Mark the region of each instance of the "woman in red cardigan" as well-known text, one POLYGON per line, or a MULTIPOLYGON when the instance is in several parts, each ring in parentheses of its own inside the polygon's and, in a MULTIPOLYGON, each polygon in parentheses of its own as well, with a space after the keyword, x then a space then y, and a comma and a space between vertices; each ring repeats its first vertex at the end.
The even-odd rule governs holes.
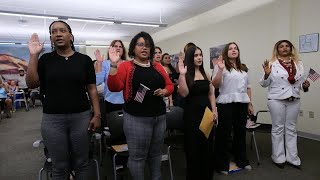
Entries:
POLYGON ((124 124, 123 128, 126 136, 129 152, 128 166, 133 180, 144 180, 145 161, 148 163, 152 180, 157 180, 161 178, 161 149, 164 139, 164 135, 166 127, 166 105, 162 98, 172 95, 174 87, 166 72, 160 63, 152 61, 154 54, 155 46, 152 38, 147 32, 140 32, 130 41, 128 56, 135 58, 131 61, 127 61, 122 63, 117 66, 117 62, 120 58, 118 53, 112 48, 109 51, 110 55, 111 67, 107 83, 109 90, 117 92, 123 90, 125 102, 124 107, 124 124))

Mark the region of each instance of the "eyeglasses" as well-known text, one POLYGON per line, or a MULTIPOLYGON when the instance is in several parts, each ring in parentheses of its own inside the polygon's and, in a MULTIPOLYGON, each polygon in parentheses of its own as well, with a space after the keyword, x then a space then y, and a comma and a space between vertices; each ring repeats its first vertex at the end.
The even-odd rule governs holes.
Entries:
POLYGON ((146 48, 150 48, 150 45, 149 44, 145 44, 141 42, 142 43, 136 43, 136 47, 137 46, 141 48, 145 47, 146 48))

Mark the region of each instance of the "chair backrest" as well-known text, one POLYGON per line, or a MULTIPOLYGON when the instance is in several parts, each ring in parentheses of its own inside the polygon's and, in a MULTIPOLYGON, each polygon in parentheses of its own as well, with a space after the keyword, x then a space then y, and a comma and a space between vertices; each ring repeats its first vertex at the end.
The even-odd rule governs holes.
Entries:
POLYGON ((264 122, 261 120, 265 119, 269 119, 268 122, 271 122, 269 113, 271 111, 267 110, 259 110, 258 112, 257 110, 255 117, 254 122, 258 123, 267 124, 271 124, 269 123, 264 122), (267 115, 269 117, 264 117, 267 115))
POLYGON ((178 130, 184 130, 184 126, 183 115, 184 111, 183 108, 177 106, 174 106, 170 107, 170 112, 167 112, 166 115, 166 119, 167 129, 178 130))
POLYGON ((109 128, 110 133, 110 137, 112 142, 119 139, 123 139, 124 135, 123 126, 123 112, 122 110, 118 110, 106 114, 106 119, 107 125, 109 128))

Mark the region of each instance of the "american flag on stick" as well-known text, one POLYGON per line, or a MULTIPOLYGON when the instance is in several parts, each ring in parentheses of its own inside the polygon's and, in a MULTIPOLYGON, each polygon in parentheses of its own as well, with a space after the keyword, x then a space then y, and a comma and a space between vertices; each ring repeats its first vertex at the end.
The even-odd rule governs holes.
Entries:
POLYGON ((135 97, 134 100, 141 103, 143 102, 145 95, 148 89, 149 91, 150 89, 144 85, 140 83, 140 85, 137 92, 135 97))
POLYGON ((308 73, 308 78, 312 80, 314 82, 320 78, 320 76, 316 71, 311 68, 310 67, 309 75, 308 73))

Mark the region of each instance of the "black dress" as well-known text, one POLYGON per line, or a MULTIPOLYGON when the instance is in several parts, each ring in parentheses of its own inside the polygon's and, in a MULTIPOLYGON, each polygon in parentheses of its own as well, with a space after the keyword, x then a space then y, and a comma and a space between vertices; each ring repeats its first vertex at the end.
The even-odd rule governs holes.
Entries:
POLYGON ((199 129, 199 126, 206 108, 208 106, 210 109, 211 107, 208 95, 210 88, 210 82, 207 80, 196 80, 191 88, 189 88, 189 94, 185 99, 186 101, 184 109, 185 135, 185 149, 187 164, 187 173, 186 171, 187 180, 199 180, 197 179, 206 180, 212 180, 213 176, 213 135, 212 131, 208 139, 205 136, 199 129))

